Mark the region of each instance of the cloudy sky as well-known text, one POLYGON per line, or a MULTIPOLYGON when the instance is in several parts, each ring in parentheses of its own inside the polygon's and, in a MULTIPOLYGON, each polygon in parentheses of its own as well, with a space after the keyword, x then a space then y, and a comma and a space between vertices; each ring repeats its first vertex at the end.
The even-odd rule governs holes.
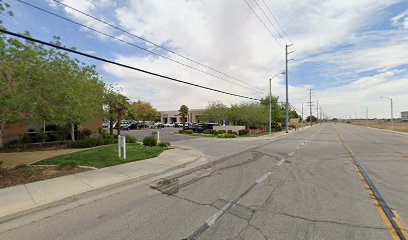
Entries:
MULTIPOLYGON (((394 117, 400 117, 400 111, 408 111, 408 0, 285 0, 137 0, 121 1, 99 0, 59 0, 62 2, 202 64, 193 62, 143 41, 50 0, 23 0, 29 3, 68 18, 164 56, 164 58, 94 32, 13 0, 12 6, 15 16, 11 18, 1 16, 8 30, 21 31, 27 30, 36 38, 50 41, 53 35, 60 35, 65 46, 74 46, 79 50, 126 64, 190 82, 250 97, 260 98, 267 94, 270 77, 285 70, 285 44, 293 43, 290 57, 296 60, 289 62, 289 100, 300 112, 303 101, 305 108, 309 97, 309 88, 313 89, 312 100, 315 105, 317 100, 324 111, 329 117, 365 117, 365 107, 369 107, 369 118, 390 118, 389 101, 379 96, 393 97, 394 103, 394 117)), ((103 63, 81 58, 85 62, 96 65, 105 82, 118 84, 131 99, 149 101, 159 110, 178 109, 182 103, 192 108, 203 108, 210 100, 220 100, 227 104, 241 102, 246 100, 177 83, 103 63)), ((284 75, 272 80, 272 92, 283 101, 285 94, 284 75)))

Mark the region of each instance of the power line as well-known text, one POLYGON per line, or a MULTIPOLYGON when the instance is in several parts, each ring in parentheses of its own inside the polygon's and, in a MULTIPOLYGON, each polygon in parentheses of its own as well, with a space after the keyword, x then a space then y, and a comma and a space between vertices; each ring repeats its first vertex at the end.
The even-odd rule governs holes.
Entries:
POLYGON ((247 1, 248 0, 244 0, 244 2, 245 2, 252 12, 258 19, 260 21, 270 34, 283 49, 283 46, 276 36, 274 35, 268 27, 258 15, 255 11, 250 5, 247 1))
MULTIPOLYGON (((266 7, 268 11, 278 26, 281 31, 286 37, 293 46, 295 50, 294 52, 295 56, 294 59, 295 63, 295 67, 297 68, 296 74, 297 74, 300 80, 304 81, 304 79, 303 79, 299 64, 297 59, 299 58, 296 52, 298 52, 296 47, 295 45, 287 33, 279 22, 277 18, 269 7, 265 0, 261 0, 266 7)), ((282 35, 280 35, 278 30, 275 28, 274 24, 270 21, 269 21, 274 28, 277 33, 282 37, 285 42, 286 44, 285 38, 283 38, 282 35)), ((267 16, 268 20, 270 19, 267 16)), ((258 0, 254 0, 255 2, 258 0)), ((258 3, 257 5, 259 6, 258 3)), ((264 12, 263 10, 262 12, 264 12)))
POLYGON ((280 26, 279 22, 272 12, 267 3, 263 0, 262 1, 273 18, 277 24, 278 26, 288 39, 290 42, 290 43, 294 44, 293 43, 289 36, 285 31, 281 25, 280 26))
POLYGON ((279 31, 275 26, 270 19, 266 14, 259 4, 258 4, 257 0, 254 0, 254 1, 263 14, 267 19, 272 26, 275 30, 276 32, 284 42, 287 45, 288 44, 281 34, 280 33, 279 31))
POLYGON ((141 72, 158 77, 185 84, 216 92, 238 97, 244 98, 252 100, 260 101, 260 99, 245 96, 237 94, 227 92, 220 90, 207 87, 189 82, 188 82, 171 77, 163 75, 149 71, 134 67, 103 58, 92 55, 72 49, 67 48, 65 47, 50 43, 20 34, 8 31, 4 29, 0 29, 0 32, 30 41, 58 49, 90 58, 100 61, 106 62, 111 64, 130 69, 141 72))
POLYGON ((165 59, 186 67, 192 69, 210 76, 230 83, 247 89, 256 92, 264 94, 266 92, 262 92, 246 86, 234 82, 218 76, 204 71, 202 70, 187 64, 178 61, 157 53, 124 40, 106 33, 93 28, 65 17, 52 12, 40 7, 33 5, 22 0, 15 0, 21 3, 54 16, 75 24, 108 37, 129 45, 150 53, 165 59))
POLYGON ((148 43, 154 46, 159 48, 176 55, 182 58, 197 64, 201 66, 209 69, 225 76, 253 87, 259 89, 263 91, 263 90, 246 82, 246 81, 242 80, 230 75, 220 71, 214 68, 207 65, 201 63, 189 57, 185 56, 170 49, 162 46, 146 39, 140 36, 134 34, 130 32, 108 22, 91 15, 78 9, 61 2, 57 0, 52 0, 55 2, 61 5, 77 12, 88 17, 113 28, 120 31, 130 35, 138 39, 148 43))

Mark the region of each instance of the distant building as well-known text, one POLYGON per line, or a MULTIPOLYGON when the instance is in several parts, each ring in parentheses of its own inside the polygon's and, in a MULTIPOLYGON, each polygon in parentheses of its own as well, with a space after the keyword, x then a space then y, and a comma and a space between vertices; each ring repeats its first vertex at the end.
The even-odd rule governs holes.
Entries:
POLYGON ((403 111, 405 112, 401 112, 401 121, 408 121, 408 111, 403 111))
MULTIPOLYGON (((165 124, 170 123, 174 123, 178 122, 181 123, 182 121, 182 117, 180 114, 178 110, 173 110, 171 111, 160 111, 161 119, 161 123, 165 124)), ((200 121, 201 116, 204 109, 189 109, 188 113, 186 117, 186 122, 195 123, 199 123, 200 121)))

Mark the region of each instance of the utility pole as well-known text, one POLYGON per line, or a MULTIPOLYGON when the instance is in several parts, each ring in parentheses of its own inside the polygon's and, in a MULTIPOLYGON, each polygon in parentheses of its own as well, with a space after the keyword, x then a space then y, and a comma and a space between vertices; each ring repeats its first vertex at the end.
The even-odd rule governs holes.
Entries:
POLYGON ((368 107, 361 107, 364 108, 366 111, 366 124, 368 127, 368 107))
POLYGON ((314 125, 312 123, 312 103, 311 99, 312 89, 309 89, 309 100, 308 104, 309 102, 310 112, 309 118, 310 122, 310 126, 314 125))
POLYGON ((392 98, 387 97, 383 97, 383 96, 380 98, 384 98, 390 100, 391 108, 391 120, 390 118, 392 124, 393 122, 393 102, 392 98))
POLYGON ((288 92, 288 61, 293 60, 293 59, 288 60, 288 54, 292 53, 294 51, 288 52, 288 47, 292 46, 292 44, 289 45, 285 45, 285 52, 286 62, 285 60, 286 70, 285 74, 286 76, 286 106, 285 123, 286 133, 288 133, 288 113, 289 109, 288 92))
POLYGON ((318 124, 319 120, 319 111, 318 102, 317 100, 316 109, 316 121, 318 124))
POLYGON ((272 116, 271 116, 272 114, 272 106, 271 108, 272 102, 271 86, 271 82, 272 78, 270 78, 269 81, 269 133, 271 136, 272 132, 271 124, 272 118, 271 120, 272 116))

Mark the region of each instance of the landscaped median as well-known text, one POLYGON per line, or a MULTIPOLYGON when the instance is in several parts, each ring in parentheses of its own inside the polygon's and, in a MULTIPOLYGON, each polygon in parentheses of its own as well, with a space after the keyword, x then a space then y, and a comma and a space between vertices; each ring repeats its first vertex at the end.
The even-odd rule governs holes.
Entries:
POLYGON ((119 164, 151 158, 157 157, 159 155, 168 148, 156 146, 153 147, 140 145, 141 144, 127 144, 126 148, 127 154, 127 158, 125 159, 118 157, 118 149, 117 145, 112 145, 96 147, 91 149, 65 155, 53 157, 48 159, 42 160, 33 164, 34 165, 54 165, 62 167, 70 167, 87 166, 97 168, 102 168, 119 164))
MULTIPOLYGON (((118 147, 113 145, 98 147, 80 152, 74 155, 81 154, 81 158, 76 158, 78 163, 91 165, 100 167, 109 165, 111 166, 89 171, 76 173, 68 175, 6 188, 0 190, 0 221, 6 219, 14 217, 21 214, 25 214, 31 210, 42 208, 48 204, 54 204, 58 201, 87 192, 92 191, 98 192, 107 189, 111 189, 131 183, 137 182, 184 167, 196 161, 201 157, 201 153, 192 149, 177 147, 164 151, 165 148, 157 146, 151 147, 131 144, 127 150, 127 160, 114 161, 115 151, 112 147, 118 147), (95 163, 96 155, 106 160, 95 163), (95 157, 94 160, 84 160, 85 156, 95 157), (137 161, 146 157, 152 157, 141 161, 137 161)), ((63 156, 41 161, 36 164, 62 163, 62 158, 69 159, 67 156, 63 156)), ((34 168, 43 166, 31 166, 34 168)))
POLYGON ((26 152, 0 153, 0 189, 9 187, 58 177, 88 171, 94 169, 102 168, 156 157, 169 148, 170 144, 165 142, 157 144, 157 140, 153 137, 146 137, 143 141, 143 145, 136 143, 136 138, 132 137, 126 137, 126 149, 127 155, 126 159, 119 157, 117 142, 117 136, 109 135, 104 134, 102 137, 96 138, 89 137, 72 142, 68 142, 66 145, 71 148, 87 148, 83 150, 72 150, 66 149, 66 152, 75 151, 67 154, 57 154, 63 149, 49 150, 43 155, 40 151, 26 152))

